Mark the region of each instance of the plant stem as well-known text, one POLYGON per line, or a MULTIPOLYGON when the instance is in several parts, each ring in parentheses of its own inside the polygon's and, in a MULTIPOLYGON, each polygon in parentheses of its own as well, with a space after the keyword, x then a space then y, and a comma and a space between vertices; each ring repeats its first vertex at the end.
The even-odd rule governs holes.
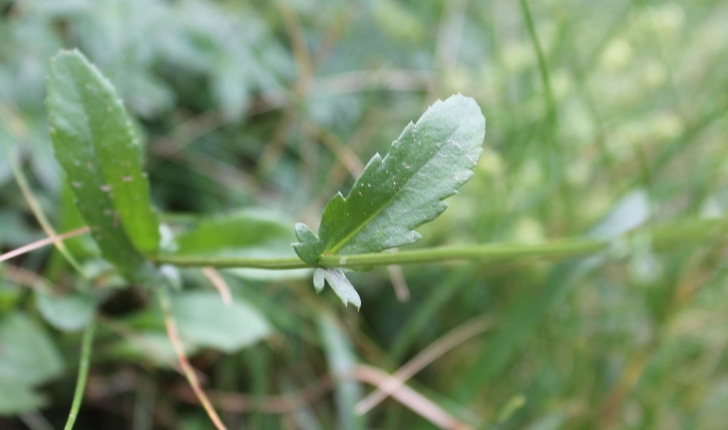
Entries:
POLYGON ((185 352, 184 347, 180 338, 174 317, 171 304, 171 300, 167 291, 164 286, 159 286, 157 290, 160 306, 162 310, 169 339, 172 344, 178 359, 181 368, 193 391, 213 423, 218 430, 228 430, 225 426, 201 386, 194 369, 190 363, 185 352))
POLYGON ((523 14, 527 29, 537 57, 539 69, 544 89, 544 99, 548 120, 552 126, 556 119, 556 103, 553 94, 548 68, 543 50, 540 43, 530 11, 529 7, 526 0, 518 0, 523 14))
POLYGON ((649 239, 654 249, 659 250, 681 246, 687 243, 706 244, 728 239, 728 217, 718 219, 695 219, 675 222, 656 227, 639 229, 615 239, 578 238, 539 244, 518 244, 500 243, 481 245, 457 245, 407 251, 374 253, 351 255, 334 255, 322 256, 316 265, 307 264, 296 257, 284 258, 250 258, 215 256, 173 255, 159 255, 153 259, 156 263, 183 266, 226 268, 253 268, 283 270, 319 267, 362 268, 383 265, 419 264, 436 262, 474 260, 489 263, 521 262, 530 259, 557 259, 595 254, 605 251, 620 240, 627 241, 634 236, 643 236, 649 239))
POLYGON ((535 245, 507 244, 450 246, 393 253, 373 253, 353 255, 338 255, 322 256, 315 266, 308 264, 296 257, 267 259, 227 257, 185 256, 161 255, 156 258, 156 262, 181 266, 207 266, 219 268, 255 268, 281 270, 322 267, 359 268, 382 265, 416 264, 457 260, 506 261, 534 257, 538 258, 561 257, 595 253, 608 247, 609 242, 591 241, 571 242, 535 245))
POLYGON ((7 151, 10 166, 17 183, 29 207, 43 230, 58 250, 66 259, 69 263, 83 278, 88 279, 84 270, 67 248, 46 217, 28 182, 23 170, 17 161, 17 155, 15 152, 7 151))
POLYGON ((83 335, 78 377, 71 409, 64 430, 72 430, 80 409, 88 375, 93 340, 95 328, 95 322, 92 320, 86 328, 83 335))

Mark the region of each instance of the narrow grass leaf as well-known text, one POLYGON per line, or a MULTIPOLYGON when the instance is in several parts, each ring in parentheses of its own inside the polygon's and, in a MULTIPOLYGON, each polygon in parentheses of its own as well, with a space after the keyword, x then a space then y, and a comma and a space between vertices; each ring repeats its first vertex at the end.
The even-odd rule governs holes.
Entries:
POLYGON ((350 341, 333 316, 328 313, 322 313, 319 317, 318 325, 326 354, 330 373, 337 381, 335 391, 335 398, 339 421, 336 428, 344 430, 357 430, 366 428, 364 417, 354 414, 354 406, 362 397, 361 388, 358 383, 347 379, 358 364, 350 341))

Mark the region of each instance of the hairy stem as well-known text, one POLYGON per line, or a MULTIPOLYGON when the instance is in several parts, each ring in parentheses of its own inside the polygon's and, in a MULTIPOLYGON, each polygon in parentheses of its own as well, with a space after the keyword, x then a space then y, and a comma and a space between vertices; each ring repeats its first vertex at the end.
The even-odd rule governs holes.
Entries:
POLYGON ((89 370, 95 326, 93 319, 86 328, 83 335, 78 377, 71 409, 64 430, 72 430, 78 414, 81 405, 89 370))

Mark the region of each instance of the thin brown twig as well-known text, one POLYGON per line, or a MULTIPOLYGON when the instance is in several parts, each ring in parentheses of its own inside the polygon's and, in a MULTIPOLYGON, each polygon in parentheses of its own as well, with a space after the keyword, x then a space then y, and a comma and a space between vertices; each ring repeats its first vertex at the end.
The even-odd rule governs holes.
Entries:
MULTIPOLYGON (((225 119, 219 110, 213 109, 194 116, 175 127, 171 132, 164 136, 156 139, 150 150, 157 156, 165 158, 172 158, 191 144, 203 136, 219 128, 225 124, 225 119)), ((156 164, 146 166, 149 172, 153 171, 157 166, 156 164)))
POLYGON ((172 359, 168 359, 164 352, 157 343, 146 339, 133 331, 119 320, 105 316, 101 314, 97 314, 96 318, 97 322, 104 325, 124 339, 140 347, 144 348, 144 352, 151 355, 161 363, 165 364, 183 376, 184 374, 178 363, 172 359))
POLYGON ((222 299, 223 303, 227 306, 232 305, 232 297, 229 286, 218 270, 212 267, 203 267, 202 271, 205 276, 213 285, 218 291, 222 299))
MULTIPOLYGON (((335 381, 332 377, 327 375, 299 391, 292 393, 270 396, 254 396, 238 393, 210 392, 211 400, 221 409, 230 412, 242 413, 253 411, 272 414, 287 414, 302 408, 318 400, 333 388, 335 381)), ((198 402, 187 386, 180 386, 176 393, 182 400, 189 402, 198 402)))
POLYGON ((304 31, 297 14, 293 8, 287 2, 278 2, 277 4, 292 45, 294 57, 298 71, 298 79, 295 86, 296 92, 299 96, 304 94, 309 90, 313 80, 313 61, 308 48, 304 31))
MULTIPOLYGON (((297 393, 263 397, 251 396, 235 393, 212 392, 211 396, 218 407, 224 410, 232 412, 243 412, 254 411, 275 414, 284 414, 293 412, 319 399, 334 387, 336 380, 330 376, 326 376, 297 393)), ((471 427, 455 418, 438 405, 406 385, 402 385, 390 395, 393 399, 429 421, 441 429, 454 430, 465 430, 471 427)), ((379 386, 385 383, 392 376, 375 367, 364 365, 357 365, 351 372, 340 376, 339 379, 352 379, 375 386, 379 386)), ((199 403, 199 399, 191 393, 186 389, 178 389, 176 393, 182 400, 193 403, 199 403)))
POLYGON ((4 269, 3 275, 6 280, 21 286, 33 289, 37 289, 43 293, 57 298, 60 295, 49 281, 33 272, 17 266, 7 265, 4 269))
MULTIPOLYGON (((404 303, 410 300, 410 293, 402 267, 399 265, 387 265, 388 274, 397 298, 399 302, 404 303)), ((388 251, 391 252, 398 252, 400 248, 393 248, 388 251)))
MULTIPOLYGON (((310 90, 311 94, 341 95, 367 91, 385 90, 392 91, 426 91, 436 80, 435 73, 427 70, 385 69, 377 70, 360 70, 332 74, 315 78, 310 90)), ((290 89, 279 87, 266 90, 259 95, 260 102, 251 105, 247 112, 249 116, 259 115, 289 106, 296 100, 295 95, 290 89)))
POLYGON ((227 430, 201 386, 194 369, 187 358, 177 327, 171 307, 171 301, 168 293, 164 288, 160 287, 157 291, 163 313, 168 336, 172 344, 178 359, 178 361, 189 383, 197 398, 218 430, 227 430))
MULTIPOLYGON (((330 168, 317 199, 313 199, 309 205, 304 209, 300 215, 301 219, 311 224, 315 224, 319 221, 317 218, 320 214, 321 199, 330 199, 332 194, 341 187, 347 173, 347 169, 340 163, 334 162, 330 168)), ((369 113, 364 119, 353 135, 349 142, 350 149, 356 154, 361 152, 369 141, 372 133, 381 118, 379 114, 369 113)))
POLYGON ((49 237, 32 243, 0 255, 0 262, 13 258, 26 253, 46 246, 58 242, 87 233, 91 230, 86 226, 81 228, 64 233, 53 237, 49 237))
POLYGON ((360 415, 366 413, 397 390, 410 378, 422 369, 447 352, 466 341, 487 330, 491 326, 491 321, 484 317, 477 317, 457 327, 440 338, 408 362, 385 381, 374 391, 355 405, 355 412, 360 415))
POLYGON ((398 265, 388 265, 387 268, 390 279, 397 298, 400 303, 405 303, 409 301, 410 297, 410 293, 402 267, 398 265))
POLYGON ((313 55, 313 61, 315 65, 321 65, 329 56, 336 44, 338 40, 345 31, 349 29, 351 21, 357 16, 360 10, 360 5, 352 3, 345 5, 335 19, 331 21, 332 25, 326 31, 313 55))
POLYGON ((295 109, 298 101, 303 99, 310 89, 313 82, 313 63, 307 45, 304 32, 295 10, 284 2, 278 2, 277 4, 291 43, 298 73, 298 77, 292 91, 285 97, 294 102, 289 104, 285 113, 281 119, 269 143, 259 159, 258 172, 264 175, 270 172, 278 162, 283 152, 285 141, 295 123, 296 115, 295 109))
MULTIPOLYGON (((471 429, 472 427, 458 420, 438 405, 425 397, 406 385, 402 385, 390 394, 392 398, 441 429, 448 430, 464 430, 471 429)), ((354 370, 354 377, 358 380, 376 386, 381 386, 393 376, 379 369, 371 366, 363 365, 359 365, 354 370)))
MULTIPOLYGON (((83 277, 87 277, 83 269, 74 257, 67 249, 62 241, 58 239, 57 233, 47 218, 32 189, 18 161, 19 157, 17 151, 8 150, 7 153, 11 170, 25 200, 39 225, 49 238, 53 240, 53 244, 74 269, 83 277)), ((18 119, 19 122, 24 125, 23 121, 18 119)))
POLYGON ((312 135, 316 136, 346 169, 354 177, 360 176, 364 168, 363 164, 351 147, 346 145, 339 137, 329 130, 309 120, 303 120, 304 128, 308 130, 312 135))

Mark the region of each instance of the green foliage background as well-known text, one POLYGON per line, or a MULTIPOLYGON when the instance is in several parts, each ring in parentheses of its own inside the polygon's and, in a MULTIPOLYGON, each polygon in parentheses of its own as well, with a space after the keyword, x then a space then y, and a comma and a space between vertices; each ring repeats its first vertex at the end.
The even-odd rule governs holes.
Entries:
MULTIPOLYGON (((437 221, 417 229, 424 238, 413 247, 498 242, 538 243, 578 235, 611 238, 632 227, 700 217, 724 217, 728 204, 728 5, 718 0, 650 1, 551 0, 526 2, 453 0, 348 2, 303 0, 276 2, 122 0, 0 0, 0 139, 9 152, 0 151, 0 245, 5 252, 44 237, 11 173, 9 154, 17 150, 36 198, 59 232, 79 227, 79 218, 52 151, 44 105, 49 59, 61 48, 78 47, 114 83, 145 146, 152 198, 165 224, 166 240, 178 234, 180 252, 214 249, 226 255, 280 256, 290 252, 295 220, 317 226, 322 207, 336 191, 347 192, 363 162, 386 150, 410 120, 416 120, 433 101, 459 92, 475 98, 488 120, 484 153, 472 177, 437 221), (200 235, 187 231, 197 224, 211 233, 200 235)), ((308 272, 222 271, 236 302, 226 309, 199 269, 167 270, 168 277, 183 288, 173 303, 194 366, 206 375, 206 391, 262 396, 304 392, 326 375, 342 374, 361 362, 392 372, 447 332, 476 317, 486 317, 490 330, 454 348, 414 377, 409 385, 471 428, 526 429, 592 428, 723 429, 728 421, 728 288, 723 247, 689 242, 671 252, 655 252, 647 236, 628 249, 617 242, 609 253, 588 259, 503 265, 431 264, 403 268, 411 296, 406 303, 398 301, 386 268, 350 275, 362 298, 361 312, 342 307, 330 290, 316 296, 308 272)), ((175 361, 152 294, 111 275, 90 238, 68 240, 68 248, 98 281, 86 283, 54 249, 39 250, 0 265, 0 429, 57 428, 65 421, 71 401, 87 303, 74 294, 93 290, 101 306, 92 369, 77 429, 211 428, 206 415, 189 400, 184 379, 169 366, 175 361), (47 291, 63 293, 50 302, 47 291)), ((370 387, 343 381, 296 412, 221 410, 230 428, 333 428, 430 429, 433 425, 390 398, 363 418, 354 416, 351 405, 370 387)))

